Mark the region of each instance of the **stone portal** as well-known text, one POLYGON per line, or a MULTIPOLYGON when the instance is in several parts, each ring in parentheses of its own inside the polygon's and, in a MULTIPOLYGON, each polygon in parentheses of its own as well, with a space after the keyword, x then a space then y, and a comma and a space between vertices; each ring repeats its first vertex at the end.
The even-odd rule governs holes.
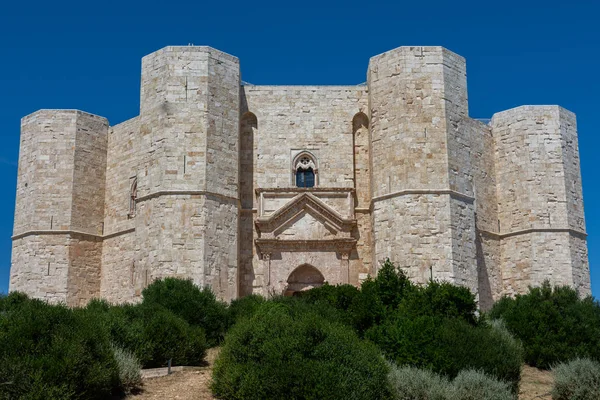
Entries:
POLYGON ((297 292, 303 291, 322 286, 325 281, 323 274, 316 268, 309 264, 305 264, 296 268, 289 276, 287 280, 288 285, 283 294, 287 296, 293 295, 297 292))

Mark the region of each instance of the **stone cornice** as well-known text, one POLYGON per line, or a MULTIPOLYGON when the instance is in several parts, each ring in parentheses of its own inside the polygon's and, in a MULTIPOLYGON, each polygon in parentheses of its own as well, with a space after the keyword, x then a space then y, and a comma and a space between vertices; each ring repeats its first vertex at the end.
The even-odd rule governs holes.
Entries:
POLYGON ((408 195, 420 194, 425 195, 449 195, 453 198, 469 203, 473 203, 476 199, 474 197, 453 190, 447 189, 407 189, 399 191, 393 192, 385 195, 379 196, 372 198, 371 203, 373 204, 379 201, 386 200, 391 198, 403 196, 408 195))
POLYGON ((515 231, 507 232, 496 233, 488 231, 478 229, 477 231, 483 235, 497 240, 515 236, 523 235, 533 233, 568 233, 586 240, 587 233, 577 230, 569 228, 529 228, 515 231))
POLYGON ((327 187, 297 188, 299 187, 279 187, 277 188, 259 188, 255 189, 255 194, 266 193, 307 193, 316 192, 320 194, 332 193, 352 193, 356 190, 353 188, 327 187))
POLYGON ((353 238, 323 239, 307 240, 293 240, 265 239, 258 238, 254 240, 261 254, 269 254, 275 252, 286 251, 291 252, 295 251, 318 250, 329 250, 348 253, 353 249, 357 242, 357 240, 353 238))
POLYGON ((93 234, 85 232, 73 230, 30 230, 15 235, 10 239, 15 240, 34 235, 40 236, 57 235, 65 235, 74 236, 89 237, 95 240, 103 240, 104 237, 101 235, 93 234))
POLYGON ((87 237, 91 238, 95 240, 101 240, 108 239, 119 236, 125 234, 134 232, 136 228, 131 228, 119 231, 104 235, 100 235, 74 230, 33 230, 22 232, 11 237, 12 240, 15 240, 34 235, 42 236, 53 235, 65 235, 74 236, 87 237))
POLYGON ((165 196, 176 196, 199 195, 212 196, 220 198, 227 201, 231 203, 238 203, 239 199, 235 197, 229 196, 214 192, 203 190, 162 190, 154 192, 138 197, 136 200, 137 203, 145 201, 156 197, 165 196))

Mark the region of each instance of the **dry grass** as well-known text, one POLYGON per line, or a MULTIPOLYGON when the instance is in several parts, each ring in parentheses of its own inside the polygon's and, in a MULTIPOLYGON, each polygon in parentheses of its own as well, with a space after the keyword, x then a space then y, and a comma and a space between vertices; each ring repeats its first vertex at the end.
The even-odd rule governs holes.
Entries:
POLYGON ((166 399, 187 400, 210 400, 214 399, 209 388, 212 372, 212 366, 218 354, 219 348, 207 350, 206 360, 209 366, 189 369, 172 373, 171 375, 155 378, 144 379, 142 391, 134 395, 128 396, 126 400, 162 400, 166 399))
POLYGON ((519 400, 551 400, 551 392, 554 380, 551 372, 549 371, 541 370, 525 365, 522 371, 519 395, 519 400))

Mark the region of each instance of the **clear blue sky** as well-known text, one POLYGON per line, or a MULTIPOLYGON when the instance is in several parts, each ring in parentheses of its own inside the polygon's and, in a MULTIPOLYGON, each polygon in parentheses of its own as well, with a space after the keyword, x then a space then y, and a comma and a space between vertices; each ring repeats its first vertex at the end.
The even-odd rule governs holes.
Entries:
POLYGON ((0 178, 3 184, 3 195, 0 199, 0 292, 6 292, 8 287, 19 139, 20 118, 41 108, 75 108, 107 117, 112 125, 138 115, 141 57, 167 45, 209 45, 240 58, 243 80, 256 84, 357 84, 365 81, 369 57, 402 45, 441 45, 467 58, 470 112, 474 118, 489 118, 495 112, 525 104, 559 104, 577 113, 593 293, 600 298, 600 189, 596 153, 600 146, 598 131, 600 102, 600 5, 594 1, 530 1, 526 0, 482 1, 313 1, 240 2, 232 1, 132 1, 74 2, 33 0, 17 2, 7 1, 0 6, 0 135, 0 178))

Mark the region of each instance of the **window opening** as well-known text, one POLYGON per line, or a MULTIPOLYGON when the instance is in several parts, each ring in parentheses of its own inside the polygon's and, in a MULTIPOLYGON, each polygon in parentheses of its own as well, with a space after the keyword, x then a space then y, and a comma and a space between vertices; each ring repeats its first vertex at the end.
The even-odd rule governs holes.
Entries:
POLYGON ((129 206, 129 210, 128 217, 131 218, 135 216, 136 212, 137 189, 137 177, 133 177, 131 185, 130 187, 129 206))
POLYGON ((297 160, 295 167, 295 179, 296 187, 307 188, 311 188, 315 186, 316 182, 316 166, 314 160, 310 156, 306 155, 301 155, 297 160))

